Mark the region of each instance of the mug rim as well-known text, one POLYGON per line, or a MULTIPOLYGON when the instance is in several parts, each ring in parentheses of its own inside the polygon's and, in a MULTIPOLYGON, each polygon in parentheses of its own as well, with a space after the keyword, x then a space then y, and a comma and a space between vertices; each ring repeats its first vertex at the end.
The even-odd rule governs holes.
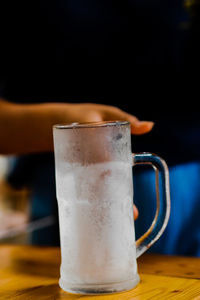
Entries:
POLYGON ((53 125, 53 128, 56 129, 69 129, 86 128, 97 128, 115 126, 119 126, 130 125, 130 122, 128 121, 119 120, 116 120, 112 121, 105 121, 89 122, 85 122, 81 123, 77 122, 69 123, 57 124, 53 125))

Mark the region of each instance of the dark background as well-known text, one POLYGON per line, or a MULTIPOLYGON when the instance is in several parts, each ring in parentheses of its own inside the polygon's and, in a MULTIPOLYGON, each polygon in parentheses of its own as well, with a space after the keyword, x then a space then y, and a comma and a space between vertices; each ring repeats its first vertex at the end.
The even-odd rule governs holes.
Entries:
POLYGON ((150 151, 158 153, 166 159, 169 165, 193 159, 199 159, 199 130, 200 126, 199 109, 199 58, 200 48, 198 43, 199 37, 199 5, 195 4, 186 9, 184 1, 165 0, 161 1, 134 0, 122 1, 103 0, 99 1, 81 0, 31 1, 1 1, 0 10, 1 33, 0 38, 1 64, 0 72, 2 96, 11 101, 29 103, 50 101, 83 102, 92 102, 109 104, 117 106, 143 119, 155 121, 155 126, 152 132, 142 137, 134 137, 133 151, 150 151))

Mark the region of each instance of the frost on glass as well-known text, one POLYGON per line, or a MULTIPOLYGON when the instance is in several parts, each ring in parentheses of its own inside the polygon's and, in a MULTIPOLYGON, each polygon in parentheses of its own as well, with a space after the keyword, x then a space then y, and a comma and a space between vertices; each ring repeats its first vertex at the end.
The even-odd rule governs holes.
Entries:
POLYGON ((62 259, 61 270, 61 280, 68 290, 70 285, 80 286, 86 284, 92 285, 107 284, 123 282, 133 280, 137 275, 137 271, 133 214, 133 194, 132 171, 132 160, 129 125, 124 126, 111 126, 95 128, 86 128, 54 129, 54 135, 56 170, 56 185, 59 214, 62 259))

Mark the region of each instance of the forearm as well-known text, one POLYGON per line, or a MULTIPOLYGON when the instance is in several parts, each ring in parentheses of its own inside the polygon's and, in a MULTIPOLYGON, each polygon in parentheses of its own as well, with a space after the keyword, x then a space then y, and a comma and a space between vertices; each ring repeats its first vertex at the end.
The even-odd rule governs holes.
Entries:
POLYGON ((40 104, 28 105, 15 104, 0 100, 0 154, 24 154, 38 152, 53 151, 52 130, 52 125, 59 121, 59 117, 56 113, 57 105, 53 104, 40 104))

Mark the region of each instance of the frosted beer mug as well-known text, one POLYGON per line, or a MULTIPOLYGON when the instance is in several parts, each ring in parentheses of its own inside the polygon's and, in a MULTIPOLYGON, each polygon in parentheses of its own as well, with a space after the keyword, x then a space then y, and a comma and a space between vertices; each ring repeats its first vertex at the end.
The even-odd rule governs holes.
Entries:
POLYGON ((170 207, 168 169, 166 163, 156 155, 150 153, 132 154, 131 149, 131 135, 129 122, 123 121, 111 121, 109 122, 86 123, 82 124, 76 123, 68 125, 55 125, 53 129, 56 173, 56 185, 59 215, 61 250, 62 261, 61 266, 60 287, 64 290, 72 293, 89 294, 98 294, 118 292, 134 288, 139 282, 136 258, 142 254, 161 236, 168 222, 170 207), (151 226, 145 234, 135 242, 133 211, 133 190, 132 167, 138 164, 151 164, 155 170, 157 203, 157 211, 151 226))

